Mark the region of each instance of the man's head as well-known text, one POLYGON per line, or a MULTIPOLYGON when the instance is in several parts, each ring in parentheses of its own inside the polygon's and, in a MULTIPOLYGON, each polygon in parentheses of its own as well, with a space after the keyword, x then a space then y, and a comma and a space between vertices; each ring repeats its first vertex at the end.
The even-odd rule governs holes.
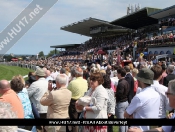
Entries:
POLYGON ((56 78, 56 84, 57 88, 63 87, 66 86, 67 82, 67 78, 65 74, 59 74, 56 78))
POLYGON ((50 76, 51 72, 50 74, 50 70, 47 70, 45 71, 46 77, 50 76))
POLYGON ((7 80, 1 80, 0 83, 0 93, 1 95, 5 93, 7 91, 11 89, 10 84, 7 80))
POLYGON ((138 85, 140 88, 144 88, 151 85, 152 83, 153 85, 154 74, 155 73, 151 70, 147 68, 141 68, 143 69, 139 70, 139 72, 136 77, 138 81, 138 85))
POLYGON ((171 80, 168 85, 168 92, 167 90, 166 94, 169 99, 169 103, 170 107, 174 108, 175 110, 175 80, 171 80))
POLYGON ((161 66, 157 64, 158 65, 153 65, 155 66, 151 67, 151 69, 154 73, 154 80, 158 80, 158 82, 161 78, 162 74, 163 70, 162 72, 162 67, 161 66))
POLYGON ((167 69, 167 73, 170 74, 174 71, 174 65, 168 65, 167 69))
POLYGON ((60 74, 66 74, 66 69, 65 68, 61 68, 60 70, 60 74))
POLYGON ((80 67, 76 67, 75 70, 75 76, 78 77, 83 77, 83 71, 80 67))
POLYGON ((126 65, 128 66, 124 66, 124 70, 125 69, 127 73, 130 72, 130 66, 126 65))
POLYGON ((126 73, 126 70, 123 68, 119 68, 117 71, 117 77, 120 79, 124 77, 125 77, 126 73))

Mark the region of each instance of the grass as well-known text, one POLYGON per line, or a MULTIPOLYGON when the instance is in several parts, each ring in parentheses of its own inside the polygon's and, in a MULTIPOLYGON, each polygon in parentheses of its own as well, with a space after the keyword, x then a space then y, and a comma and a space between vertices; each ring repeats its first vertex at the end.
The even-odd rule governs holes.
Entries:
POLYGON ((30 71, 34 71, 33 70, 25 68, 18 67, 16 66, 12 66, 0 65, 0 80, 4 79, 7 80, 11 80, 13 76, 18 75, 19 75, 19 74, 23 76, 28 75, 28 74, 30 71))
POLYGON ((118 129, 119 131, 119 127, 117 126, 113 126, 113 132, 119 132, 118 129))

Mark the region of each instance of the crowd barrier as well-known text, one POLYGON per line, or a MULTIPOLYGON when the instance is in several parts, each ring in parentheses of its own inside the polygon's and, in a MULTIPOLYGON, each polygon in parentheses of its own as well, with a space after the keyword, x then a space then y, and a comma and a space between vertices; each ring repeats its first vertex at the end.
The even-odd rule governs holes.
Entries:
POLYGON ((32 64, 25 64, 18 62, 0 62, 0 65, 15 66, 16 66, 24 68, 30 69, 35 71, 37 66, 32 64))

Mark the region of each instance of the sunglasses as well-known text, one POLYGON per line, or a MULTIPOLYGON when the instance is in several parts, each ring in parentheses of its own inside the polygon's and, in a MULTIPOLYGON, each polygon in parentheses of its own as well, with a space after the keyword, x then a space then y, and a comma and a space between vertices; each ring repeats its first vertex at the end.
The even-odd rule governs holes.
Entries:
POLYGON ((167 96, 170 95, 175 95, 173 93, 165 92, 165 93, 167 96))

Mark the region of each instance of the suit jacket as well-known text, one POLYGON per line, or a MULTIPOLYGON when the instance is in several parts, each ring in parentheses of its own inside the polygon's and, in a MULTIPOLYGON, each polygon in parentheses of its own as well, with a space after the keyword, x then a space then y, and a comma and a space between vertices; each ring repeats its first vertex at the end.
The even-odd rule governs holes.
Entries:
POLYGON ((129 85, 129 89, 128 98, 128 103, 129 101, 129 104, 134 96, 134 80, 131 74, 129 73, 127 74, 126 74, 125 78, 129 85))
POLYGON ((164 78, 163 83, 163 85, 167 87, 168 87, 169 80, 170 81, 172 80, 175 79, 175 75, 173 74, 169 74, 164 78))
MULTIPOLYGON (((72 94, 66 87, 62 87, 56 90, 52 90, 50 93, 50 91, 45 93, 43 97, 41 98, 40 103, 45 106, 48 106, 47 117, 48 118, 53 118, 64 119, 69 118, 68 110, 72 94)), ((50 131, 54 129, 55 130, 62 132, 66 131, 66 127, 64 126, 49 126, 45 128, 49 131, 50 131)))

